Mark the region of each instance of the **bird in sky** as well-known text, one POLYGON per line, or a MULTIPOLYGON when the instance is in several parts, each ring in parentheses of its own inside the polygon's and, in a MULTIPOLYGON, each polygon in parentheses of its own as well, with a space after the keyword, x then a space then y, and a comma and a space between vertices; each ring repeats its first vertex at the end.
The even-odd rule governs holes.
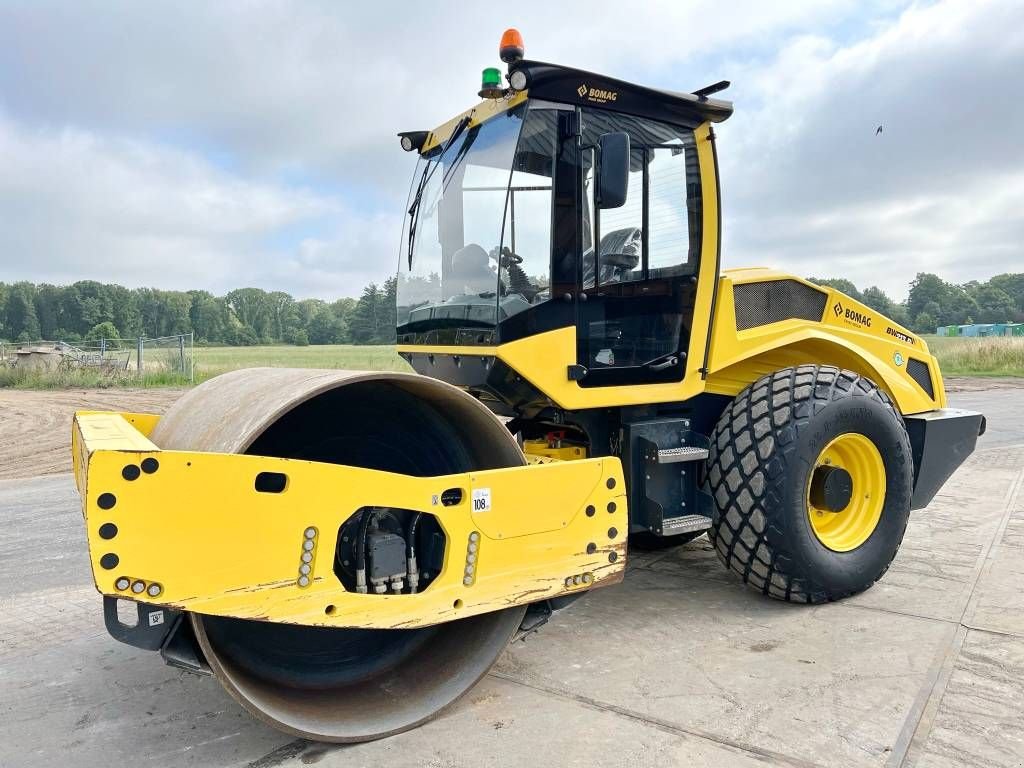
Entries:
POLYGON ((883 132, 883 125, 879 124, 877 128, 875 134, 877 136, 882 134, 883 132))

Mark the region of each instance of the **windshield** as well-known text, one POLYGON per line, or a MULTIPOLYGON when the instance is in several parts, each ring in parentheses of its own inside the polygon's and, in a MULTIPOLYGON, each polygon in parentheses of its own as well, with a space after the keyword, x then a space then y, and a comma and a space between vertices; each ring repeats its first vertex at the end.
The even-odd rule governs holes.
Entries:
POLYGON ((433 154, 420 159, 413 181, 400 254, 397 317, 400 335, 418 340, 449 344, 490 343, 490 330, 498 321, 547 298, 550 251, 551 207, 551 149, 556 137, 551 120, 535 110, 527 120, 525 104, 464 131, 433 154))

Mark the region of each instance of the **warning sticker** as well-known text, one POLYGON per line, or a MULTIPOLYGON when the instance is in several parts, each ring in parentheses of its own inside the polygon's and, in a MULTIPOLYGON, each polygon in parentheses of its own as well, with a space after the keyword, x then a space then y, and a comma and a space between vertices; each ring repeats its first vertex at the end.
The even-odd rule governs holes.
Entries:
POLYGON ((160 610, 149 613, 148 620, 149 626, 156 626, 160 625, 164 623, 164 612, 160 610))
POLYGON ((477 488, 472 490, 472 512, 483 512, 490 511, 491 507, 491 488, 477 488))

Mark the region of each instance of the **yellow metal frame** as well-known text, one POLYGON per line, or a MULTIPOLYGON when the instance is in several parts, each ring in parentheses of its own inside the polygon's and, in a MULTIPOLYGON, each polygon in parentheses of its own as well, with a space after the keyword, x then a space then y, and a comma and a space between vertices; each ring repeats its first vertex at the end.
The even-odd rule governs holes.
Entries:
POLYGON ((500 359, 561 407, 572 410, 677 401, 691 397, 703 391, 700 369, 703 364, 704 348, 711 322, 718 244, 718 221, 717 186, 710 123, 706 122, 694 130, 703 193, 702 252, 691 335, 691 352, 687 358, 685 379, 681 382, 657 384, 585 388, 567 378, 567 366, 576 363, 577 351, 576 327, 567 327, 528 337, 498 346, 486 347, 399 345, 398 352, 475 356, 492 355, 500 359))
POLYGON ((931 354, 924 340, 870 308, 834 289, 819 286, 784 272, 760 267, 725 271, 718 283, 718 295, 705 389, 711 393, 734 395, 761 376, 786 367, 808 363, 833 365, 851 370, 872 380, 891 397, 902 414, 913 414, 946 407, 946 398, 938 362, 931 354), (821 320, 790 319, 742 331, 737 330, 733 289, 735 285, 776 280, 796 281, 826 293, 825 310, 821 320), (931 398, 908 374, 906 363, 911 357, 927 362, 932 373, 935 398, 931 398))
POLYGON ((546 439, 523 440, 523 452, 529 457, 539 457, 564 461, 580 460, 587 457, 587 451, 584 446, 567 443, 563 445, 551 446, 546 439))
POLYGON ((472 128, 526 101, 527 97, 527 91, 522 91, 509 94, 499 99, 488 99, 483 101, 476 106, 460 114, 431 131, 428 135, 420 151, 421 154, 426 153, 445 142, 452 133, 460 121, 466 117, 471 118, 468 127, 472 128))
POLYGON ((414 477, 340 465, 256 456, 159 450, 144 434, 159 420, 157 416, 80 411, 74 419, 73 446, 75 477, 81 494, 95 584, 102 594, 207 614, 320 626, 382 628, 424 626, 620 582, 625 568, 628 515, 621 464, 617 458, 582 459, 436 477, 414 477), (381 506, 421 511, 435 516, 448 539, 443 569, 425 591, 414 595, 359 594, 345 591, 332 569, 338 527, 360 507, 381 506), (308 528, 315 532, 311 581, 305 588, 298 584, 300 560, 308 528), (288 478, 283 493, 256 492, 255 477, 262 472, 279 472, 288 478), (468 541, 475 532, 479 543, 472 584, 464 584, 468 541), (462 501, 452 507, 439 504, 442 491, 451 488, 463 489, 462 501), (120 578, 140 583, 141 595, 115 586, 120 578), (473 510, 474 491, 487 496, 489 509, 473 510), (100 529, 112 522, 117 534, 105 539, 100 529), (155 471, 123 471, 126 466, 154 469, 150 458, 158 461, 155 471), (146 593, 153 584, 158 596, 146 593))
POLYGON ((836 552, 852 551, 866 542, 874 532, 881 518, 885 500, 886 477, 883 459, 874 443, 864 435, 857 433, 844 433, 831 440, 821 452, 808 478, 806 497, 808 516, 814 534, 825 547, 836 552), (837 512, 815 508, 811 502, 811 481, 814 469, 825 466, 837 467, 847 471, 851 477, 853 489, 851 499, 845 508, 837 512))
MULTIPOLYGON (((398 352, 471 357, 492 356, 502 361, 560 407, 573 410, 684 401, 705 392, 733 396, 761 376, 788 366, 810 363, 833 365, 855 371, 871 379, 893 399, 902 414, 914 414, 946 407, 946 398, 939 366, 923 339, 835 289, 821 287, 784 272, 760 268, 727 270, 716 280, 719 233, 718 187, 710 122, 694 129, 703 195, 702 254, 684 379, 679 382, 624 386, 584 387, 567 376, 567 368, 577 362, 577 328, 565 327, 496 346, 483 347, 398 345, 398 352), (738 284, 775 280, 795 280, 827 293, 825 316, 817 320, 790 319, 743 331, 737 330, 732 288, 738 284), (906 362, 913 357, 927 363, 932 373, 933 399, 907 373, 906 362)), ((486 102, 465 114, 477 121, 487 120, 518 101, 486 102)), ((449 133, 462 115, 438 129, 436 143, 449 133)))

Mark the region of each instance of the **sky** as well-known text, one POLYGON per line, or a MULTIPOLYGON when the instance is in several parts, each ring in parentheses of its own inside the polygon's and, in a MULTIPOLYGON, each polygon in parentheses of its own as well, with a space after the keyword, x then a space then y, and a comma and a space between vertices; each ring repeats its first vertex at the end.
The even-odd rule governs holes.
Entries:
POLYGON ((398 148, 397 131, 431 128, 476 103, 481 68, 499 65, 496 45, 505 26, 521 29, 529 58, 553 61, 656 87, 688 91, 728 78, 735 115, 717 128, 724 215, 723 266, 775 266, 804 276, 845 277, 902 299, 917 271, 932 271, 956 283, 1024 268, 1024 4, 1017 0, 953 0, 910 4, 885 0, 732 0, 669 0, 625 5, 620 2, 373 2, 117 2, 0 0, 0 281, 70 282, 81 279, 174 289, 203 288, 219 294, 241 285, 288 291, 298 298, 358 296, 363 286, 393 274, 414 157, 398 148))

